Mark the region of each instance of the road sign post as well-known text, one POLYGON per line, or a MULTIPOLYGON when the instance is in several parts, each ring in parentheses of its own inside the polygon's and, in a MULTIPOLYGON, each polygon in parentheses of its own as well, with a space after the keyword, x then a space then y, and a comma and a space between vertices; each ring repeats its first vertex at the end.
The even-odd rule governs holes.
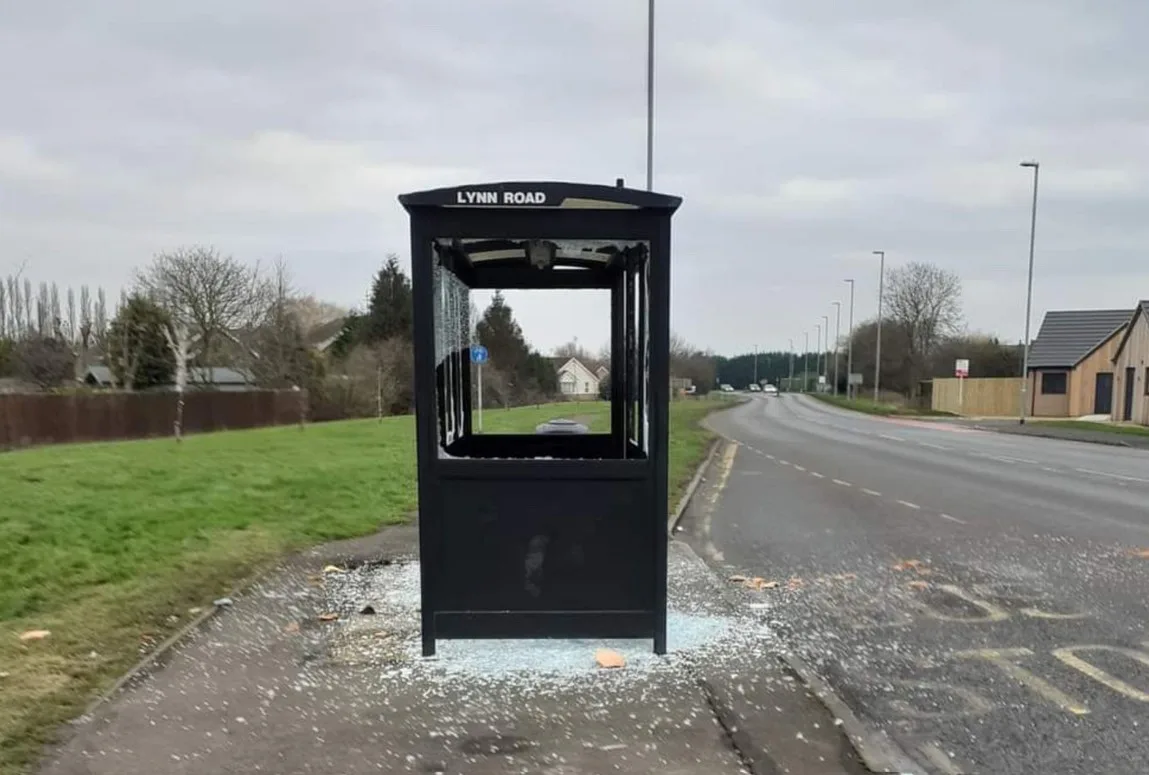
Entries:
POLYGON ((488 361, 489 355, 487 348, 479 344, 472 344, 470 352, 471 362, 475 364, 477 368, 476 379, 477 377, 477 428, 478 432, 482 432, 483 428, 482 418, 483 406, 483 394, 482 365, 488 361))
POLYGON ((957 359, 955 363, 955 374, 959 381, 959 413, 963 413, 964 407, 964 382, 969 373, 969 359, 957 359))

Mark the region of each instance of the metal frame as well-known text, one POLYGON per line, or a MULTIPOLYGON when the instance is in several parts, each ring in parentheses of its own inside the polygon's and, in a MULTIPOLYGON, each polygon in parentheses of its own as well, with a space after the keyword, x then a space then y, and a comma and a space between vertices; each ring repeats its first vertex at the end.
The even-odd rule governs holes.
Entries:
POLYGON ((406 194, 399 198, 411 218, 423 654, 433 655, 437 638, 650 637, 656 654, 666 652, 669 359, 670 220, 681 199, 623 187, 550 182, 510 182, 473 185, 406 194), (598 288, 611 290, 611 432, 582 435, 475 434, 471 426, 470 350, 464 346, 436 363, 434 281, 435 261, 470 288, 598 288), (609 240, 629 248, 609 254, 562 254, 562 268, 540 268, 508 254, 529 240, 609 240), (467 251, 489 250, 498 258, 472 261, 467 251), (444 429, 449 422, 461 431, 449 439, 444 429))

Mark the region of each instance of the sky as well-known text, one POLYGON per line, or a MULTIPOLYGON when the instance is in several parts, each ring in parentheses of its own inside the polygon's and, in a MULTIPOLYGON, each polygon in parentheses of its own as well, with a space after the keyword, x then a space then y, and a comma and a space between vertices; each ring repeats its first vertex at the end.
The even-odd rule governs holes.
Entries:
MULTIPOLYGON (((0 277, 21 269, 34 281, 105 286, 112 298, 156 252, 194 244, 211 245, 245 263, 284 257, 301 289, 338 304, 361 305, 372 275, 390 252, 408 262, 407 217, 395 198, 405 191, 487 181, 553 179, 645 185, 646 4, 645 0, 339 0, 325 4, 295 0, 200 0, 193 2, 43 0, 0 4, 0 277)), ((1018 166, 1022 159, 1040 160, 1033 331, 1047 309, 1130 307, 1149 294, 1149 69, 1149 4, 1136 0, 970 0, 949 4, 902 0, 657 0, 654 188, 685 199, 673 223, 672 326, 686 340, 724 354, 798 346, 839 300, 848 326, 848 276, 856 279, 855 320, 875 315, 879 272, 874 250, 886 250, 887 268, 925 260, 960 274, 967 327, 1018 342, 1023 334, 1033 172, 1018 166)), ((610 326, 603 294, 509 296, 531 344, 544 351, 575 338, 592 349, 605 344, 610 326)))

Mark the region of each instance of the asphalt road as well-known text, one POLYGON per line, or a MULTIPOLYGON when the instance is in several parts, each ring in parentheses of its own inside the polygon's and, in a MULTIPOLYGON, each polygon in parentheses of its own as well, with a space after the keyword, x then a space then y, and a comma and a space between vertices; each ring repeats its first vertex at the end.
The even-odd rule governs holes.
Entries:
POLYGON ((1149 451, 976 431, 951 423, 873 418, 836 409, 803 396, 760 398, 711 419, 711 426, 739 444, 720 464, 721 492, 685 525, 699 549, 726 573, 763 577, 779 585, 751 593, 753 606, 865 722, 884 730, 929 773, 1149 773, 1149 548, 1149 499, 1149 451))

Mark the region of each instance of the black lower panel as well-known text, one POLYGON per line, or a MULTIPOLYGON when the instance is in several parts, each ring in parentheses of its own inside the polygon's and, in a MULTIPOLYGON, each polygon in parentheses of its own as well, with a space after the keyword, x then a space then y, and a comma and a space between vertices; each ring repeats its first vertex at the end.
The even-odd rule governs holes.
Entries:
MULTIPOLYGON (((478 612, 546 612, 649 611, 655 609, 655 519, 649 480, 545 480, 460 479, 444 480, 437 496, 442 525, 435 557, 435 611, 478 612)), ((665 532, 665 516, 658 518, 665 532)))
POLYGON ((538 612, 470 612, 442 611, 435 614, 435 637, 449 639, 537 638, 649 638, 653 636, 654 614, 650 611, 538 612))

